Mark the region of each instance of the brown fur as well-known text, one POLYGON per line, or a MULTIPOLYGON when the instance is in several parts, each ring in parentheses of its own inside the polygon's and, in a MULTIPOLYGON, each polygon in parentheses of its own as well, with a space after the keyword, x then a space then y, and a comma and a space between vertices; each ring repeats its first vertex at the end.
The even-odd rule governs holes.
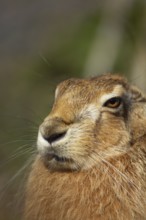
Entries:
POLYGON ((27 182, 26 193, 26 199, 24 211, 24 219, 27 220, 113 220, 146 220, 146 98, 138 89, 128 84, 121 76, 107 74, 87 80, 72 79, 63 82, 59 85, 54 105, 51 112, 40 127, 40 130, 44 137, 51 134, 67 131, 66 138, 56 142, 52 147, 53 152, 60 157, 69 158, 63 162, 56 161, 53 157, 49 159, 48 151, 40 150, 38 155, 35 160, 27 182), (111 109, 103 106, 99 101, 105 95, 114 91, 123 98, 123 104, 119 110, 111 109), (94 109, 95 105, 98 110, 94 109), (95 115, 91 110, 95 111, 95 115))

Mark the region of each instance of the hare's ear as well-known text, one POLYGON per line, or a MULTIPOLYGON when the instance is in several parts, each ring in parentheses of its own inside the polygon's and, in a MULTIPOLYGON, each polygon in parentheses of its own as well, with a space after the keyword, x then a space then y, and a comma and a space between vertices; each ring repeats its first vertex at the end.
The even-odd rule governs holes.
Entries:
POLYGON ((135 86, 131 85, 133 86, 130 86, 131 93, 132 97, 133 100, 137 102, 146 102, 146 97, 141 90, 140 90, 135 86))

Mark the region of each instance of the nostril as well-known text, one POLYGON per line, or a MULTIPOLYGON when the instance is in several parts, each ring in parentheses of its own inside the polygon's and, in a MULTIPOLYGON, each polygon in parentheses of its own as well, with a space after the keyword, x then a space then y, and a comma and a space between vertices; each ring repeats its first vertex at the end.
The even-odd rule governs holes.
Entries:
POLYGON ((51 136, 45 137, 44 136, 45 140, 47 140, 51 145, 51 143, 60 139, 64 137, 66 133, 66 131, 61 133, 56 133, 49 135, 51 136))

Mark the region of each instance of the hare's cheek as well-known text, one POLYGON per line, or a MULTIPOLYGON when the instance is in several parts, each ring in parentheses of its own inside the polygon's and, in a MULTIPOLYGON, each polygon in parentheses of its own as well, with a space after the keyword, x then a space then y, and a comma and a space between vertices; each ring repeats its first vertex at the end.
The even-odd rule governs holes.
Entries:
POLYGON ((81 124, 77 126, 74 126, 68 133, 68 139, 67 146, 67 150, 72 151, 73 148, 73 152, 75 152, 80 155, 84 154, 85 155, 89 153, 89 152, 93 147, 95 143, 95 136, 94 132, 95 128, 95 124, 91 123, 92 124, 87 124, 81 124))

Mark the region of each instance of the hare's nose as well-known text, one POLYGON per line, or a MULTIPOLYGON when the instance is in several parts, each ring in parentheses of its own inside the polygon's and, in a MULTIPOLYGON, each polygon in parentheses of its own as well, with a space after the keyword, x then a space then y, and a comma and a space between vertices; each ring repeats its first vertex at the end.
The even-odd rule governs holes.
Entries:
POLYGON ((46 120, 40 127, 40 131, 43 137, 48 143, 52 144, 53 142, 61 140, 66 134, 68 129, 68 127, 63 121, 63 120, 57 118, 53 118, 53 119, 46 120))
POLYGON ((45 140, 51 144, 52 143, 61 139, 65 136, 66 132, 65 130, 64 132, 56 133, 54 133, 50 135, 44 137, 45 140))

